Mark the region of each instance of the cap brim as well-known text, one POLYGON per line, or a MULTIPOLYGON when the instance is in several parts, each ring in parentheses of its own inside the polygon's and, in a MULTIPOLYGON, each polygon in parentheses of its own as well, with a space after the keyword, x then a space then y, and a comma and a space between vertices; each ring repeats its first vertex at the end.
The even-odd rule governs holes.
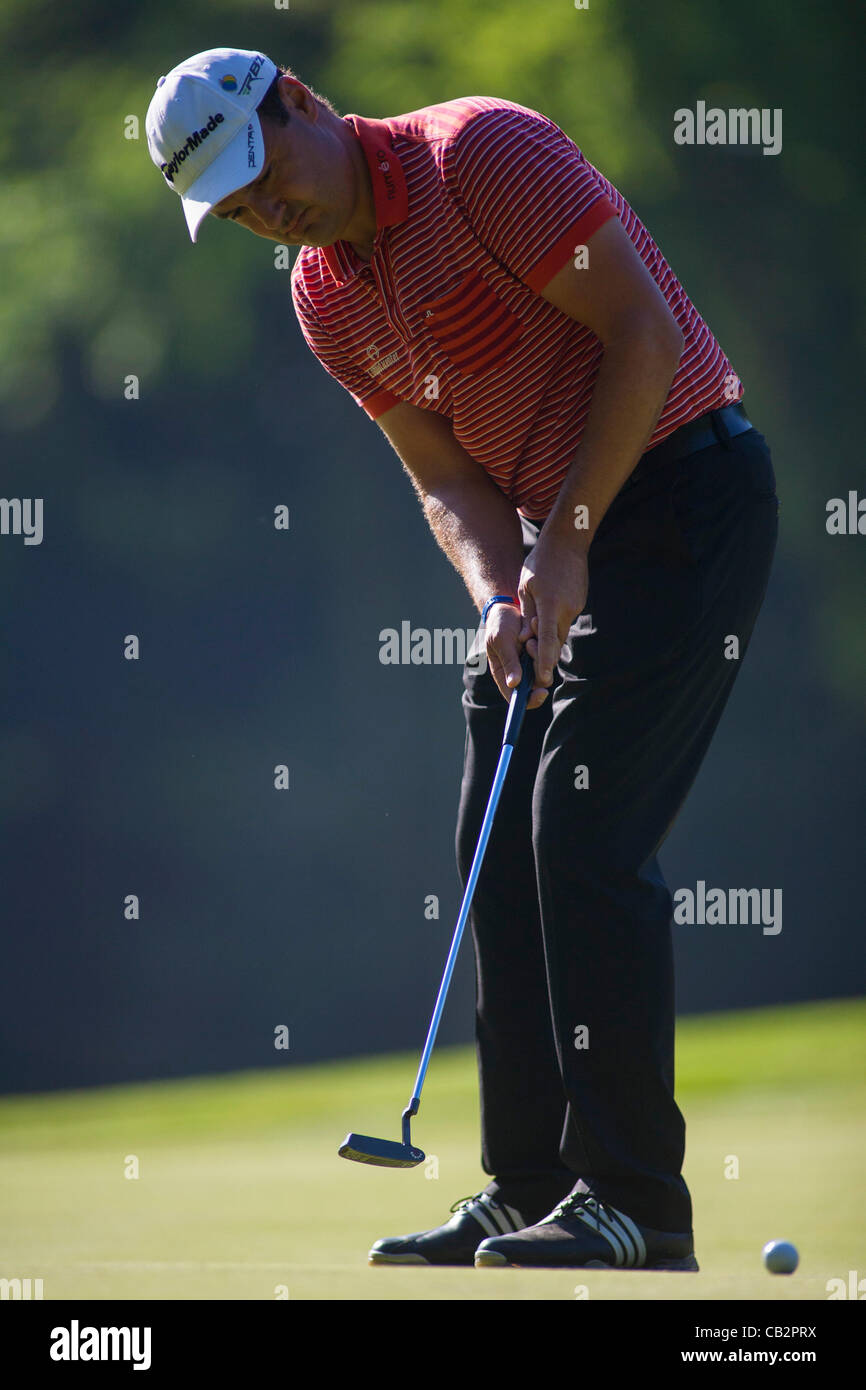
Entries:
POLYGON ((196 243, 199 228, 206 217, 219 202, 259 177, 264 166, 264 140, 258 115, 253 110, 249 123, 245 125, 181 197, 185 216, 192 242, 196 243))

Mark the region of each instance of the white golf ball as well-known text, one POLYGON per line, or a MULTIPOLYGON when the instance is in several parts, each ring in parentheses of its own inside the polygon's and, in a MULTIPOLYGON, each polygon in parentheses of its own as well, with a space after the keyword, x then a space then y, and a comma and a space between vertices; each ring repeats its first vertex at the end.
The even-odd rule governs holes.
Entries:
POLYGON ((771 1272, 777 1274, 789 1274, 795 1271, 799 1262, 799 1255, 795 1246, 790 1242, 778 1240, 774 1240, 767 1243, 763 1249, 763 1259, 765 1267, 771 1272))

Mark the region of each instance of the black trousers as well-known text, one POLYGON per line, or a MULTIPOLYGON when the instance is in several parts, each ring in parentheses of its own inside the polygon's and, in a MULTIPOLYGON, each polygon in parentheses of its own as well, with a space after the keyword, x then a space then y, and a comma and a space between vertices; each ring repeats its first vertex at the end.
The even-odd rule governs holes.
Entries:
MULTIPOLYGON (((691 1231, 691 1199, 682 1174, 686 1125, 674 1099, 674 991, 671 896, 657 857, 700 767, 742 663, 767 586, 777 536, 778 504, 771 457, 763 436, 754 429, 676 461, 656 466, 646 454, 603 518, 590 547, 588 599, 581 619, 572 626, 545 705, 526 715, 504 788, 470 915, 476 962, 476 1033, 481 1097, 482 1167, 504 1189, 527 1180, 590 1191, 655 1230, 691 1231)), ((465 885, 498 758, 507 706, 489 673, 465 669, 463 701, 467 725, 464 769, 456 839, 458 867, 465 885)), ((535 543, 539 526, 524 522, 525 552, 535 543)))

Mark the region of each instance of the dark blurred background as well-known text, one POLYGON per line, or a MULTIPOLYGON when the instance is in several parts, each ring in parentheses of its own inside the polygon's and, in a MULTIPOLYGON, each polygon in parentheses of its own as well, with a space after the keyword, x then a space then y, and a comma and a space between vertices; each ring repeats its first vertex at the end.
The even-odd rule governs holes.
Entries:
MULTIPOLYGON (((45 499, 43 544, 1 535, 3 656, 0 791, 3 827, 2 1090, 25 1091, 268 1066, 422 1045, 459 904, 453 840, 464 740, 459 666, 383 666, 378 659, 382 627, 471 627, 476 617, 462 584, 430 537, 411 488, 385 439, 306 350, 272 245, 211 220, 193 248, 177 200, 149 161, 143 119, 158 76, 192 53, 218 44, 261 49, 332 99, 340 113, 386 116, 466 94, 496 95, 545 111, 619 187, 649 228, 745 381, 747 410, 772 444, 782 506, 779 556, 754 641, 700 778, 661 855, 669 885, 782 888, 783 932, 766 937, 758 926, 675 927, 681 1013, 855 994, 863 991, 864 537, 827 535, 827 500, 866 490, 863 441, 862 64, 856 4, 729 0, 624 3, 487 0, 360 4, 294 0, 286 11, 250 0, 132 4, 2 0, 3 68, 0 357, 0 495, 45 499), (677 147, 673 112, 697 103, 783 109, 783 150, 776 158, 755 147, 677 147), (123 659, 126 635, 140 637, 140 660, 123 659), (274 790, 275 765, 289 766, 290 789, 274 790), (140 895, 140 919, 124 917, 126 895, 140 895), (140 400, 123 398, 127 375, 140 378, 140 400), (291 510, 287 532, 272 526, 278 504, 291 510), (291 1032, 288 1052, 273 1048, 279 1024, 291 1032), (439 919, 424 916, 428 894, 439 895, 439 919)), ((467 938, 439 1038, 445 1043, 472 1039, 473 967, 467 938)))

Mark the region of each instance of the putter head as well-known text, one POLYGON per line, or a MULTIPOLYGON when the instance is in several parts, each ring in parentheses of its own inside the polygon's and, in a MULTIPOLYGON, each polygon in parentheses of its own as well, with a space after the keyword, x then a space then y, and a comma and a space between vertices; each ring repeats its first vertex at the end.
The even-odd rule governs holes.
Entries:
POLYGON ((350 1132, 339 1149, 339 1156, 353 1161, 380 1166, 404 1168, 414 1167, 425 1161, 426 1156, 423 1151, 410 1144, 384 1140, 350 1132))

